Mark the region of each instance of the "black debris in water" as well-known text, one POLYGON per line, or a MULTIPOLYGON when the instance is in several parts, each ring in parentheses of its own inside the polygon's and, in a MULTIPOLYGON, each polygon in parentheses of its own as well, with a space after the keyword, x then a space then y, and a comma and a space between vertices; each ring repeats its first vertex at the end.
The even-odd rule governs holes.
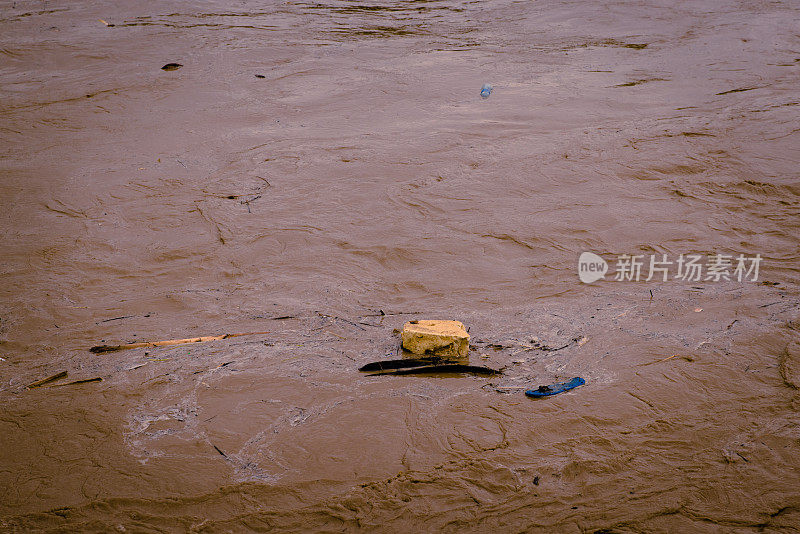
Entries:
POLYGON ((464 373, 488 376, 501 374, 501 371, 481 366, 476 366, 457 364, 446 364, 444 365, 436 365, 407 369, 403 369, 395 371, 381 372, 374 373, 368 376, 391 375, 405 375, 428 374, 439 374, 464 373))
POLYGON ((451 360, 446 360, 436 357, 429 358, 409 359, 411 358, 378 361, 369 363, 359 368, 359 371, 366 372, 417 367, 449 363, 455 363, 451 360))

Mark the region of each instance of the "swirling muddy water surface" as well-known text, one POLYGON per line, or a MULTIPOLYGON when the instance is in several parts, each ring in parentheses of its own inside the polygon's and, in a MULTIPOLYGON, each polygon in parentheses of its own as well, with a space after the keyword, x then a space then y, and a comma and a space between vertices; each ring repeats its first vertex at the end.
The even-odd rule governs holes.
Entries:
POLYGON ((795 1, 383 1, 179 1, 147 2, 4 0, 0 4, 0 252, 0 530, 171 532, 313 531, 464 532, 796 532, 800 524, 800 290, 800 91, 800 6, 795 1), (501 376, 366 376, 356 370, 368 362, 400 355, 396 328, 421 318, 461 319, 472 334, 470 363, 505 370, 501 376), (740 254, 763 257, 758 280, 605 279, 589 285, 578 281, 577 256, 586 250, 612 261, 620 255, 740 254), (194 344, 94 354, 93 346, 247 332, 268 332, 194 344), (573 378, 584 377, 587 385, 548 399, 528 399, 523 389, 573 378), (69 377, 34 389, 25 386, 63 370, 69 377), (487 100, 478 95, 484 82, 495 88, 487 100))

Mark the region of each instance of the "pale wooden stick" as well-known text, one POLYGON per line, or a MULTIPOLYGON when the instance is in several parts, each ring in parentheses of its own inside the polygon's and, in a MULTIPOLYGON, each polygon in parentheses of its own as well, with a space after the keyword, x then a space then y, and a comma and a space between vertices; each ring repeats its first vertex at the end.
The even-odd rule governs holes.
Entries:
POLYGON ((679 356, 678 354, 673 354, 673 355, 666 358, 654 361, 641 364, 638 365, 640 366, 644 366, 662 362, 670 360, 679 356))
POLYGON ((37 388, 54 381, 59 380, 68 376, 67 371, 63 371, 44 379, 35 382, 28 385, 27 388, 37 388))
POLYGON ((268 334, 270 332, 249 332, 247 333, 242 333, 226 334, 214 336, 206 336, 193 338, 168 340, 152 342, 143 342, 124 344, 114 346, 106 345, 92 346, 89 350, 94 353, 105 353, 131 349, 138 348, 142 348, 168 346, 196 343, 218 340, 228 339, 233 337, 268 334))
POLYGON ((94 377, 96 378, 84 379, 75 381, 61 384, 56 384, 47 387, 49 388, 53 388, 73 385, 77 385, 87 383, 98 382, 102 381, 102 377, 94 377))

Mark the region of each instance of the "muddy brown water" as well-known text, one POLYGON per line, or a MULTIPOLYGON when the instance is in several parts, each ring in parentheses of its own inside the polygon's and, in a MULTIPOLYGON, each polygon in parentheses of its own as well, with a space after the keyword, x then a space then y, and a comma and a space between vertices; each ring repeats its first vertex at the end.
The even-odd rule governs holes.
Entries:
POLYGON ((800 165, 800 7, 794 2, 337 1, 307 2, 99 2, 4 1, 0 5, 0 191, 3 199, 0 267, 0 528, 5 531, 35 530, 160 532, 327 531, 786 532, 800 526, 800 398, 798 392, 800 165), (359 365, 398 354, 396 330, 408 319, 461 319, 472 334, 471 363, 506 369, 501 377, 363 376, 359 365), (590 286, 577 280, 577 257, 586 250, 612 260, 622 254, 761 254, 758 281, 614 281, 612 274, 590 286), (92 345, 263 331, 270 333, 198 344, 92 354, 92 345), (522 390, 572 377, 585 377, 587 385, 547 400, 527 399, 522 390), (25 386, 62 370, 69 378, 32 390, 25 386), (478 97, 483 82, 495 86, 489 99, 478 97), (59 385, 99 376, 102 382, 59 385))

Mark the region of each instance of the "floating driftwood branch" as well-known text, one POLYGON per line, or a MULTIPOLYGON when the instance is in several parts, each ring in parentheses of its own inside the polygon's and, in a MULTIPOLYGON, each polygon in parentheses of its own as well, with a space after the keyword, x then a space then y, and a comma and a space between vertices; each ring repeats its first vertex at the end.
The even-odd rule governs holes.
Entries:
POLYGON ((95 378, 83 379, 74 381, 62 384, 58 384, 48 387, 59 387, 75 385, 90 383, 99 382, 103 381, 101 377, 93 377, 95 378))
POLYGON ((47 384, 63 378, 66 378, 68 374, 67 371, 63 371, 56 374, 41 380, 32 383, 27 386, 29 388, 35 388, 40 387, 47 384))
POLYGON ((147 348, 188 344, 205 342, 225 339, 243 336, 268 334, 270 332, 250 332, 246 333, 242 333, 226 334, 214 336, 205 336, 193 338, 168 340, 152 342, 143 342, 115 345, 102 345, 91 347, 89 352, 100 354, 138 348, 147 348))

